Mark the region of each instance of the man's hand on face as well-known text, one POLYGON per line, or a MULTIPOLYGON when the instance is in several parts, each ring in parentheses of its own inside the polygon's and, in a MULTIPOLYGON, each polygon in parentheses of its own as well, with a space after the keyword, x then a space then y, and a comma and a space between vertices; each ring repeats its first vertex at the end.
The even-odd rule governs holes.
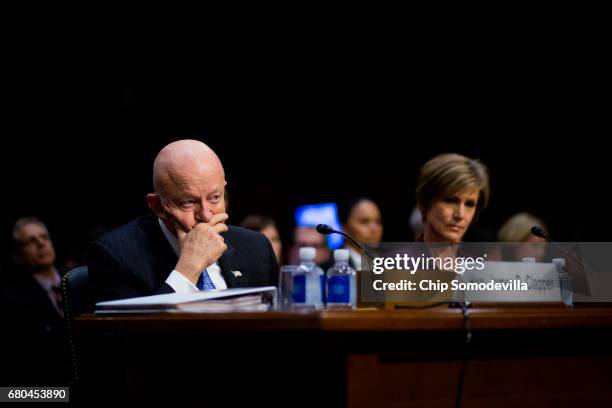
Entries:
POLYGON ((224 238, 219 234, 228 230, 228 228, 225 222, 228 218, 227 213, 219 213, 214 215, 210 221, 206 223, 199 223, 192 229, 188 232, 178 221, 174 221, 181 250, 180 256, 175 268, 179 272, 189 279, 192 283, 196 284, 200 274, 204 269, 218 260, 227 249, 224 238))

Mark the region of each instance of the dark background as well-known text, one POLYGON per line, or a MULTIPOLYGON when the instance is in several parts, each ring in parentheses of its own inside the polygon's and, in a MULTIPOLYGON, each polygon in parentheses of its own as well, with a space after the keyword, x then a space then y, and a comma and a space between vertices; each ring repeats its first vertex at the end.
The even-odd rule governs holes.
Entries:
POLYGON ((151 169, 154 156, 168 141, 193 137, 206 142, 219 154, 225 166, 230 196, 230 221, 237 224, 248 213, 265 212, 277 218, 285 244, 289 243, 295 207, 301 204, 342 200, 358 194, 374 197, 382 209, 386 241, 412 240, 407 218, 415 203, 414 188, 419 166, 439 152, 457 152, 480 159, 490 168, 492 193, 490 205, 471 232, 470 239, 492 236, 509 215, 526 210, 544 219, 557 241, 608 241, 609 154, 604 139, 610 135, 607 109, 600 99, 605 90, 590 67, 565 66, 556 61, 517 62, 500 57, 485 64, 451 68, 446 64, 423 64, 417 69, 387 60, 376 63, 353 60, 338 65, 298 58, 267 65, 248 57, 210 67, 206 59, 193 64, 154 57, 141 61, 138 52, 114 59, 95 58, 57 66, 43 56, 34 64, 16 65, 6 84, 5 125, 2 146, 4 260, 12 223, 20 216, 35 215, 48 223, 61 258, 82 258, 90 239, 105 228, 116 227, 147 211, 144 196, 151 188, 151 169))

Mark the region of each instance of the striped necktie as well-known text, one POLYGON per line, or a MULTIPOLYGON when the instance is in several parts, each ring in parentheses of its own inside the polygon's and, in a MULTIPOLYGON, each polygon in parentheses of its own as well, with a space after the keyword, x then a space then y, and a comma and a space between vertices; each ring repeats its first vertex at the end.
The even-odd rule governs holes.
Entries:
POLYGON ((206 269, 201 273, 195 286, 200 290, 208 290, 215 289, 215 286, 210 277, 206 269))

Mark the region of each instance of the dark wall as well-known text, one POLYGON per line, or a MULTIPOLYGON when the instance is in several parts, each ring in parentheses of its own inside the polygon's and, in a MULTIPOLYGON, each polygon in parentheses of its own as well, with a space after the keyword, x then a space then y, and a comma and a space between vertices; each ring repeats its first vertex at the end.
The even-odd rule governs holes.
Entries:
POLYGON ((2 226, 6 243, 11 223, 19 216, 36 215, 48 222, 62 256, 81 256, 95 227, 112 228, 148 211, 143 197, 151 188, 151 165, 157 151, 168 141, 193 137, 204 141, 217 151, 225 165, 231 199, 229 214, 235 224, 252 211, 272 214, 279 222, 284 238, 288 240, 295 207, 303 203, 341 200, 354 195, 370 195, 381 204, 385 225, 385 240, 411 240, 408 217, 414 203, 414 186, 419 167, 436 153, 457 152, 481 159, 490 169, 492 185, 490 208, 483 214, 477 228, 490 236, 510 214, 527 210, 545 219, 557 240, 609 240, 606 191, 609 184, 608 148, 597 138, 608 134, 601 105, 579 89, 561 88, 553 78, 539 80, 530 76, 507 78, 483 77, 478 86, 455 77, 416 86, 382 76, 363 84, 358 76, 327 78, 268 73, 246 76, 228 74, 223 80, 195 81, 174 72, 171 78, 141 77, 133 70, 124 75, 90 77, 80 74, 42 77, 27 73, 11 84, 2 152, 2 169, 5 176, 2 226))

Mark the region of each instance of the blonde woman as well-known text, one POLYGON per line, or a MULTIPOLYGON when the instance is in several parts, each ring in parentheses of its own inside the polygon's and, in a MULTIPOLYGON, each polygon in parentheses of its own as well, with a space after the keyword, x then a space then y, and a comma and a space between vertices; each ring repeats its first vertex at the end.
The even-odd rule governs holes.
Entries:
POLYGON ((428 243, 459 243, 478 214, 487 206, 490 194, 488 169, 484 164, 477 160, 469 158, 459 154, 441 154, 431 159, 421 168, 416 189, 417 204, 422 214, 424 231, 419 240, 428 243))
POLYGON ((519 261, 524 258, 533 258, 538 262, 542 261, 546 252, 545 239, 534 235, 531 232, 532 227, 536 226, 547 232, 545 224, 538 218, 528 213, 523 212, 514 215, 507 220, 500 229, 498 233, 498 241, 508 243, 523 243, 519 245, 509 245, 505 248, 512 251, 504 251, 510 258, 509 260, 519 261))

